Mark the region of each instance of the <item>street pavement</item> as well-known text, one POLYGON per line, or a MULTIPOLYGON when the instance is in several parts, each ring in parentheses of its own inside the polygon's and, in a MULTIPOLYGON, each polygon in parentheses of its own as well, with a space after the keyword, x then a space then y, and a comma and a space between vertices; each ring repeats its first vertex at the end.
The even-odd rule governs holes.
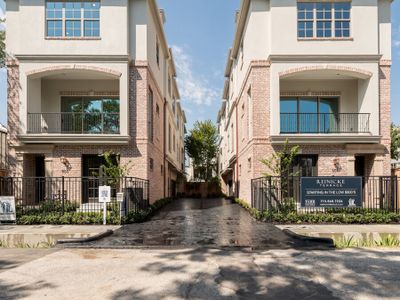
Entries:
MULTIPOLYGON (((0 273, 0 299, 114 299, 118 300, 135 299, 307 299, 400 299, 399 279, 400 269, 400 251, 385 249, 374 250, 370 249, 335 250, 324 251, 318 250, 292 250, 247 251, 243 249, 231 249, 190 248, 162 250, 150 249, 65 249, 51 253, 20 265, 12 266, 0 273)), ((3 251, 9 249, 0 249, 3 265, 10 257, 3 259, 3 251)), ((17 254, 20 249, 11 249, 17 254)))
POLYGON ((193 199, 181 199, 165 207, 148 222, 124 226, 116 230, 112 236, 81 246, 87 248, 63 248, 45 249, 0 249, 0 299, 110 299, 114 300, 145 299, 280 299, 288 300, 317 299, 400 299, 399 279, 400 269, 400 251, 396 249, 357 249, 335 250, 322 243, 304 240, 288 235, 275 226, 255 221, 246 211, 236 204, 224 199, 199 200, 193 199))

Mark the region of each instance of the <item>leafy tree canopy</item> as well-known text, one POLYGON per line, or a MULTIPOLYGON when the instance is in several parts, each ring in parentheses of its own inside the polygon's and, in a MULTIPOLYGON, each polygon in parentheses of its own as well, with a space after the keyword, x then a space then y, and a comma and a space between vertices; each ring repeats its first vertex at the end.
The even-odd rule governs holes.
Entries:
POLYGON ((400 158, 400 128, 396 126, 392 123, 391 126, 391 158, 397 160, 400 158))
POLYGON ((4 29, 4 24, 5 20, 4 19, 0 19, 0 68, 6 67, 5 66, 6 53, 5 48, 5 35, 6 33, 4 29))
POLYGON ((185 144, 188 155, 192 160, 195 171, 195 179, 209 181, 213 179, 213 174, 216 170, 217 164, 218 144, 219 136, 217 127, 209 120, 205 121, 197 121, 194 125, 194 127, 185 138, 185 144))

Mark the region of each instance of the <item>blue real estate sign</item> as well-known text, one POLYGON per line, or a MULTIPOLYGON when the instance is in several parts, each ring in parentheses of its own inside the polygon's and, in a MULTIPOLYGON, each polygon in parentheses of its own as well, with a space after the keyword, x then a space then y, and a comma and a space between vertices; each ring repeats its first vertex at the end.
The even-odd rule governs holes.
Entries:
POLYGON ((349 208, 362 207, 362 177, 303 177, 301 180, 301 207, 316 208, 349 208))

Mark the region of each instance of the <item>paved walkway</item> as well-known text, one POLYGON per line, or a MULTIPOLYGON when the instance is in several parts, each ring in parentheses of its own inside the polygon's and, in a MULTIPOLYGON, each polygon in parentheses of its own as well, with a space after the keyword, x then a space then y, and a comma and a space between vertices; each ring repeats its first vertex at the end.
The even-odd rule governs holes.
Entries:
POLYGON ((287 229, 297 234, 302 235, 315 237, 336 238, 341 238, 345 237, 348 238, 352 237, 358 239, 379 239, 384 236, 391 235, 395 237, 400 239, 400 224, 375 224, 361 225, 353 224, 351 225, 277 225, 281 229, 287 229))
POLYGON ((319 243, 298 240, 290 237, 273 225, 255 221, 243 208, 229 200, 221 199, 179 199, 169 204, 164 208, 148 222, 123 226, 112 235, 101 240, 83 245, 83 247, 116 248, 143 247, 239 247, 250 247, 256 249, 279 249, 313 247, 322 247, 319 243))
POLYGON ((36 247, 42 244, 46 246, 54 244, 58 239, 81 238, 90 237, 104 232, 108 230, 115 230, 121 227, 119 226, 79 225, 25 225, 0 225, 0 244, 10 247, 19 246, 27 246, 36 247))

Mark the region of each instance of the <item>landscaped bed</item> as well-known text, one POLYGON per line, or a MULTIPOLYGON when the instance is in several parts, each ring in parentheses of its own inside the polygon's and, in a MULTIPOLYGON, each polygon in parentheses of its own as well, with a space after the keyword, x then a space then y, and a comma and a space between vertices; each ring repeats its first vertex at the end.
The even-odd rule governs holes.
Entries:
POLYGON ((306 213, 299 213, 294 210, 288 209, 283 211, 271 210, 260 211, 250 206, 247 202, 240 199, 235 199, 236 202, 244 208, 255 218, 261 221, 283 224, 387 224, 400 223, 400 214, 381 210, 372 211, 359 209, 349 210, 328 210, 324 212, 306 213))
MULTIPOLYGON (((22 225, 37 225, 41 224, 62 225, 90 225, 88 224, 98 225, 103 224, 103 212, 77 212, 78 207, 74 204, 66 204, 63 208, 56 206, 49 207, 43 206, 39 209, 26 210, 23 212, 17 210, 17 224, 22 225)), ((120 218, 119 211, 119 206, 115 205, 108 209, 107 216, 107 224, 112 225, 126 224, 143 222, 147 220, 158 210, 172 201, 171 197, 159 200, 152 204, 146 209, 128 212, 126 216, 120 218)))

